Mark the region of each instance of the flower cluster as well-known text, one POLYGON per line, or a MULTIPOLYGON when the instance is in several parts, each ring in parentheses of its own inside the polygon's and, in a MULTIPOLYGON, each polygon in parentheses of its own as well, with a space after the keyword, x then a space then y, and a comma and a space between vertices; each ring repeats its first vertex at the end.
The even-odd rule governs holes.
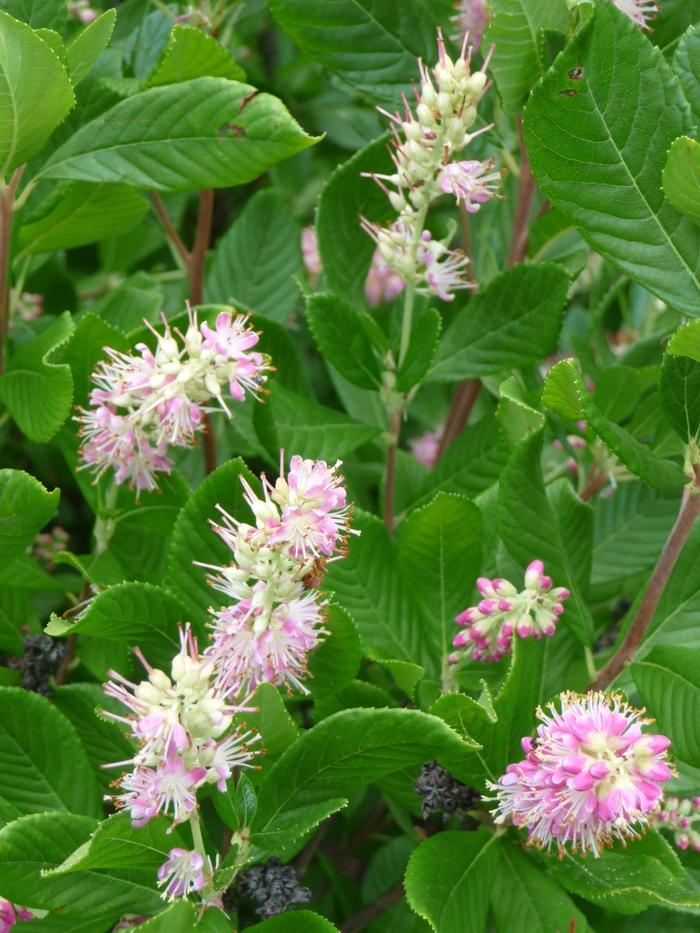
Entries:
POLYGON ((657 822, 659 828, 672 830, 677 847, 683 850, 690 848, 700 853, 700 827, 695 829, 692 825, 700 820, 700 797, 695 796, 691 799, 680 799, 676 797, 669 797, 666 801, 664 807, 657 815, 657 822))
POLYGON ((467 37, 473 49, 478 51, 491 18, 491 12, 488 5, 487 0, 459 0, 455 5, 455 13, 451 18, 457 31, 453 38, 461 43, 467 37))
POLYGON ((105 685, 104 694, 117 700, 130 711, 126 717, 105 711, 104 715, 128 726, 139 747, 132 759, 107 766, 114 767, 129 764, 134 768, 119 779, 120 793, 114 799, 115 804, 128 810, 134 827, 144 826, 159 813, 170 814, 174 825, 188 819, 197 806, 197 789, 204 784, 213 784, 223 793, 234 768, 248 765, 255 754, 250 748, 260 737, 242 726, 230 730, 234 714, 243 710, 243 706, 231 706, 213 686, 213 664, 199 656, 197 642, 188 626, 180 630, 180 652, 173 658, 170 676, 149 664, 138 649, 134 651, 148 673, 148 679, 136 684, 114 671, 109 672, 112 680, 105 685))
POLYGON ((423 763, 418 778, 414 784, 414 790, 422 798, 421 805, 421 811, 423 819, 427 819, 432 813, 441 812, 445 821, 459 813, 463 813, 473 808, 479 800, 479 793, 472 788, 458 781, 435 761, 423 763))
POLYGON ((315 583, 322 577, 326 561, 344 548, 349 529, 350 512, 338 463, 331 467, 323 461, 306 460, 294 455, 287 476, 280 476, 273 487, 263 476, 261 499, 242 477, 246 502, 254 515, 255 525, 244 524, 220 509, 224 523, 212 527, 231 550, 233 561, 229 566, 206 566, 215 573, 209 575, 209 584, 236 602, 213 612, 212 642, 204 654, 214 665, 217 689, 227 696, 251 689, 263 681, 305 691, 301 681, 306 671, 306 658, 323 636, 324 607, 315 583))
POLYGON ((0 896, 0 933, 9 933, 16 923, 23 921, 34 920, 34 914, 22 907, 16 905, 4 898, 0 896))
POLYGON ((614 5, 622 12, 628 16, 639 28, 650 30, 649 21, 655 17, 659 10, 658 4, 653 0, 613 0, 614 5))
POLYGON ((444 193, 449 193, 469 212, 474 212, 496 193, 500 175, 493 171, 493 159, 484 162, 454 158, 483 130, 468 132, 476 118, 476 107, 486 87, 487 56, 481 70, 470 73, 471 49, 467 49, 468 36, 464 41, 459 57, 453 62, 446 52, 442 36, 438 32, 438 63, 430 72, 420 60, 421 88, 416 90, 415 114, 404 97, 405 112, 393 114, 380 111, 392 121, 393 141, 392 159, 396 168, 392 174, 369 173, 386 194, 398 217, 386 228, 361 218, 362 228, 372 237, 383 260, 404 282, 411 283, 420 291, 434 294, 446 301, 452 300, 454 290, 470 287, 463 274, 469 260, 461 253, 450 249, 424 229, 426 213, 431 203, 444 193))
POLYGON ((92 8, 88 0, 72 0, 68 5, 68 12, 71 17, 82 24, 87 25, 95 21, 100 14, 99 11, 92 8))
MULTIPOLYGON (((470 649, 470 659, 495 663, 511 651, 513 634, 521 638, 532 637, 536 639, 554 634, 559 617, 564 611, 563 602, 571 593, 564 587, 552 588, 552 580, 544 574, 544 565, 539 559, 530 563, 525 571, 524 588, 520 593, 513 584, 503 579, 478 578, 475 585, 483 597, 477 606, 468 608, 456 617, 457 623, 465 628, 453 638, 453 645, 460 649, 470 649)), ((453 664, 461 660, 460 653, 449 656, 453 664)))
POLYGON ((429 431, 418 437, 409 441, 409 445, 414 458, 423 465, 429 468, 434 467, 438 459, 440 445, 442 437, 442 429, 434 431, 429 431))
POLYGON ((164 333, 160 334, 148 325, 156 339, 155 353, 144 344, 137 345, 138 356, 106 348, 108 360, 101 363, 94 372, 89 409, 81 409, 77 418, 81 425, 83 467, 94 468, 98 477, 110 469, 114 470, 117 484, 127 481, 139 491, 155 489, 157 472, 170 472, 172 465, 168 452, 168 445, 190 447, 205 427, 205 413, 218 410, 230 417, 231 412, 224 396, 225 389, 234 401, 243 401, 246 391, 256 394, 265 381, 270 362, 267 355, 252 350, 260 336, 250 328, 247 318, 227 309, 218 315, 214 330, 205 323, 198 326, 195 314, 189 310, 189 325, 184 336, 164 322, 164 333))
POLYGON ((170 850, 166 862, 157 870, 158 885, 164 888, 163 896, 170 900, 203 890, 212 874, 212 867, 209 859, 197 851, 191 851, 176 847, 170 850))
POLYGON ((37 560, 49 570, 54 570, 54 559, 60 552, 68 549, 70 537, 67 531, 60 526, 56 525, 50 531, 37 534, 31 548, 31 552, 37 560))
POLYGON ((565 692, 560 698, 560 710, 550 704, 549 713, 537 710, 539 722, 535 739, 523 738, 522 745, 526 758, 508 767, 497 783, 488 782, 488 787, 496 792, 495 822, 501 824, 510 819, 515 826, 527 828, 530 842, 546 850, 555 844, 561 852, 568 842, 574 851, 591 852, 597 857, 601 847, 610 845, 615 840, 638 835, 634 827, 648 825, 658 809, 663 793, 662 786, 673 774, 665 758, 671 740, 662 735, 645 734, 641 727, 652 723, 617 696, 593 692, 583 696, 565 692))

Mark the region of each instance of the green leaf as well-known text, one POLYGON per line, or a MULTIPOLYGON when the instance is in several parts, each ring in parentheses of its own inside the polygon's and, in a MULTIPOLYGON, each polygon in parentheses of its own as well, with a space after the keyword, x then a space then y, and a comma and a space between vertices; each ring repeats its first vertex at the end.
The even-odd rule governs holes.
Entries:
POLYGON ((529 402, 521 384, 517 377, 511 376, 499 386, 499 400, 496 415, 502 431, 509 444, 513 447, 531 433, 543 429, 545 424, 545 419, 543 413, 529 402))
POLYGON ((569 421, 585 418, 591 428, 629 470, 651 486, 663 489, 684 485, 687 480, 682 470, 672 462, 658 457, 626 430, 603 416, 586 389, 576 363, 570 358, 556 364, 547 374, 543 394, 543 404, 569 421))
POLYGON ((218 504, 237 520, 250 522, 252 516, 244 498, 241 476, 255 489, 259 491, 259 482, 248 469, 241 459, 237 458, 222 465, 204 479, 187 501, 178 515, 171 537, 168 555, 169 587, 188 608, 188 618, 204 622, 208 616, 208 607, 222 603, 224 598, 206 584, 205 569, 193 566, 195 561, 208 565, 225 565, 231 562, 231 551, 211 528, 209 522, 219 520, 218 504))
POLYGON ((0 178, 6 178, 11 171, 27 162, 41 150, 51 134, 63 120, 74 105, 73 90, 67 74, 53 50, 28 26, 4 12, 0 12, 0 124, 3 128, 0 144, 0 178))
POLYGON ((179 898, 159 914, 144 923, 140 923, 143 933, 190 933, 197 928, 197 913, 192 902, 184 898, 179 898))
POLYGON ((138 271, 126 279, 95 303, 91 312, 124 334, 130 335, 144 327, 144 319, 152 323, 156 322, 164 304, 164 295, 160 283, 145 271, 138 271))
POLYGON ((328 633, 320 645, 309 656, 308 662, 309 678, 305 684, 314 697, 336 692, 351 682, 357 674, 362 658, 361 644, 358 631, 349 614, 339 605, 331 603, 327 608, 324 626, 328 633))
POLYGON ((304 133, 279 100, 248 85, 220 78, 205 77, 175 85, 150 89, 126 99, 81 128, 52 155, 40 173, 44 177, 130 184, 135 187, 166 191, 227 187, 247 183, 262 174, 272 165, 313 145, 317 140, 304 133))
POLYGON ((490 0, 489 6, 494 16, 484 39, 485 48, 494 42, 495 48, 491 68, 504 108, 510 113, 517 113, 531 89, 546 70, 547 64, 544 59, 540 39, 542 29, 564 32, 569 19, 569 12, 564 0, 490 0))
MULTIPOLYGON (((696 123, 700 120, 700 29, 695 25, 691 25, 681 37, 673 59, 673 69, 679 80, 686 99, 690 105, 693 117, 696 123)), ((690 5, 683 2, 683 6, 689 9, 690 5)))
POLYGON ((336 933, 337 929, 333 924, 324 917, 307 910, 294 910, 274 917, 263 922, 247 928, 250 933, 336 933))
POLYGON ((147 88, 178 83, 201 77, 220 77, 239 81, 245 78, 243 70, 231 57, 222 45, 211 36, 199 29, 184 25, 175 25, 171 31, 167 44, 162 53, 159 63, 147 81, 147 88))
POLYGON ((23 21, 35 29, 48 28, 63 32, 67 22, 67 12, 65 0, 4 0, 3 6, 6 12, 16 19, 23 21))
POLYGON ((60 492, 57 488, 50 493, 37 479, 22 471, 3 468, 0 472, 0 558, 4 561, 23 554, 32 542, 35 536, 54 515, 58 507, 60 492))
POLYGON ((116 10, 107 10, 91 23, 81 30, 69 44, 66 50, 66 65, 74 88, 89 74, 108 45, 116 20, 116 10))
POLYGON ((447 767, 457 767, 459 759, 473 747, 470 742, 462 739, 439 719, 416 710, 400 709, 358 710, 354 709, 332 715, 301 735, 292 747, 288 749, 266 774, 258 790, 258 813, 254 829, 259 832, 271 825, 284 813, 306 805, 323 803, 330 797, 348 797, 360 787, 399 769, 435 758, 447 767))
POLYGON ((262 745, 270 759, 274 759, 292 745, 299 735, 299 729, 287 710, 277 687, 269 683, 262 683, 257 687, 250 702, 257 711, 245 714, 245 722, 262 737, 262 745))
POLYGON ((683 884, 685 873, 673 851, 658 833, 653 832, 625 846, 602 851, 599 858, 584 858, 566 853, 562 860, 549 859, 547 864, 550 872, 559 883, 572 893, 619 913, 636 914, 653 904, 675 909, 697 909, 700 904, 700 896, 683 884))
POLYGON ((328 817, 346 807, 349 803, 345 797, 327 799, 291 809, 279 814, 262 829, 251 834, 251 843, 264 851, 281 854, 294 845, 328 817))
POLYGON ((304 56, 337 73, 342 80, 374 101, 391 106, 400 104, 401 93, 410 94, 413 81, 418 79, 417 59, 421 58, 429 65, 435 61, 435 23, 445 22, 450 10, 449 5, 441 0, 428 3, 423 0, 343 0, 330 4, 305 0, 271 0, 271 10, 279 25, 293 40, 304 56))
POLYGON ((409 860, 404 881, 409 904, 417 914, 427 920, 436 933, 481 933, 485 928, 491 890, 496 877, 499 861, 499 848, 498 837, 483 828, 473 832, 443 832, 428 839, 415 849, 409 860))
POLYGON ((555 882, 515 845, 503 844, 500 851, 501 857, 492 893, 492 908, 495 916, 497 933, 550 933, 555 930, 568 930, 575 923, 575 933, 585 933, 589 928, 585 917, 559 885, 555 882))
POLYGON ((643 660, 632 664, 631 669, 634 680, 651 714, 656 718, 658 731, 669 736, 672 742, 672 753, 683 761, 700 768, 700 649, 661 647, 652 650, 643 660))
POLYGON ((682 136, 674 141, 668 153, 667 161, 663 171, 663 191, 670 202, 680 213, 700 222, 700 144, 686 136, 682 136))
POLYGON ((532 94, 524 119, 526 141, 533 169, 543 194, 569 219, 595 250, 679 311, 700 315, 700 282, 697 271, 700 260, 700 229, 665 200, 660 183, 666 152, 675 138, 692 130, 690 112, 668 64, 634 24, 611 3, 596 5, 595 18, 570 42, 532 94), (611 82, 611 74, 622 75, 630 61, 636 62, 634 88, 625 80, 611 82))
POLYGON ((285 200, 275 190, 267 189, 256 193, 246 205, 241 215, 218 242, 207 274, 205 291, 208 301, 229 304, 281 323, 285 322, 299 301, 299 293, 293 277, 302 270, 299 226, 285 200))
POLYGON ((100 823, 88 841, 76 849, 60 865, 46 873, 52 876, 87 870, 110 871, 116 869, 132 869, 134 880, 142 875, 142 885, 156 889, 155 873, 166 859, 169 851, 175 845, 182 845, 183 841, 177 827, 173 827, 166 817, 160 816, 148 822, 146 826, 138 828, 133 827, 128 813, 118 813, 100 823))
POLYGON ((68 249, 96 242, 112 234, 123 232, 135 226, 148 211, 148 203, 144 197, 133 189, 121 185, 93 184, 82 182, 71 182, 57 188, 54 197, 43 206, 40 216, 35 215, 22 225, 19 232, 19 248, 18 257, 61 249, 68 249))
POLYGON ((361 176, 366 172, 380 173, 394 171, 387 150, 388 135, 384 134, 351 157, 336 169, 323 189, 319 202, 316 225, 319 250, 325 277, 331 292, 340 296, 354 307, 362 309, 366 307, 364 284, 375 247, 374 241, 360 228, 359 217, 364 216, 372 222, 382 222, 392 218, 392 209, 385 195, 371 179, 361 176))
POLYGON ((535 559, 542 559, 556 586, 567 586, 571 591, 562 619, 585 644, 590 644, 593 636, 593 624, 585 599, 592 546, 592 511, 589 505, 579 502, 568 482, 558 501, 551 501, 545 490, 541 469, 542 433, 538 432, 529 436, 515 448, 501 478, 498 506, 499 533, 510 554, 524 567, 535 559))
POLYGON ((474 580, 478 576, 482 559, 482 527, 481 514, 477 506, 466 497, 439 492, 429 504, 413 511, 400 527, 398 541, 401 566, 410 596, 422 603, 424 614, 433 621, 430 627, 444 669, 456 630, 454 618, 466 605, 465 581, 474 580))
POLYGON ((381 384, 381 368, 370 340, 362 325, 361 315, 342 299, 330 293, 311 295, 307 303, 307 319, 313 339, 324 358, 337 369, 346 380, 362 388, 376 390, 381 384))
POLYGON ((412 595, 399 568, 398 548, 382 522, 374 516, 356 509, 353 513, 353 527, 361 531, 360 537, 352 536, 346 557, 329 565, 324 587, 333 593, 341 606, 349 612, 359 630, 366 653, 375 660, 402 660, 423 666, 432 677, 440 676, 439 640, 442 632, 436 631, 432 620, 425 617, 412 595))
POLYGON ((437 349, 442 323, 440 313, 434 309, 429 309, 414 322, 408 349, 406 356, 397 374, 396 389, 401 392, 407 392, 423 380, 431 366, 437 349))
POLYGON ((53 353, 70 338, 74 331, 74 325, 70 312, 65 312, 37 336, 21 344, 13 354, 7 365, 5 375, 0 378, 0 396, 19 427, 28 438, 39 443, 45 443, 53 437, 69 416, 73 397, 73 382, 69 367, 64 364, 52 362, 53 353))
POLYGON ((700 429, 700 363, 687 357, 676 356, 668 353, 664 356, 658 385, 662 407, 671 425, 681 438, 686 442, 696 437, 700 429))
POLYGON ((134 755, 134 747, 124 734, 124 730, 114 722, 98 716, 96 707, 108 705, 100 685, 92 683, 73 683, 60 686, 54 690, 53 703, 73 725, 86 751, 98 780, 104 793, 110 793, 110 786, 114 779, 114 773, 102 768, 106 764, 127 760, 134 755))
POLYGON ((90 658, 81 650, 81 659, 95 677, 104 680, 110 667, 125 675, 135 666, 131 656, 131 647, 138 646, 153 666, 169 670, 172 659, 179 647, 177 625, 188 620, 187 609, 176 597, 164 589, 146 583, 128 582, 109 587, 93 598, 78 620, 71 624, 53 615, 45 630, 49 634, 55 636, 70 634, 91 636, 90 645, 101 644, 101 652, 90 658))
POLYGON ((251 826, 257 810, 257 803, 255 791, 250 781, 242 771, 235 781, 229 779, 224 793, 216 793, 213 798, 217 813, 228 828, 236 833, 251 826))
POLYGON ((528 365, 552 353, 556 349, 561 328, 570 277, 562 267, 551 263, 517 265, 496 276, 481 290, 456 317, 442 338, 429 377, 431 381, 451 381, 478 377, 528 365))
POLYGON ((6 826, 0 833, 0 887, 8 899, 35 909, 54 910, 81 919, 86 915, 99 915, 109 910, 125 913, 154 913, 162 909, 163 902, 158 891, 144 885, 131 868, 104 873, 97 869, 72 873, 69 884, 63 875, 45 874, 58 866, 89 839, 90 834, 100 825, 93 819, 63 812, 49 812, 23 817, 6 826))
POLYGON ((3 816, 18 816, 49 810, 63 810, 95 817, 101 815, 102 809, 99 789, 83 746, 69 721, 47 700, 38 694, 12 687, 2 687, 0 691, 0 754, 3 764, 0 774, 0 806, 3 816))
POLYGON ((295 394, 282 387, 279 383, 272 383, 266 404, 255 408, 254 421, 258 434, 273 463, 277 460, 279 450, 293 451, 305 457, 330 460, 343 457, 352 451, 375 438, 381 433, 379 429, 353 420, 344 413, 319 404, 315 401, 295 394))

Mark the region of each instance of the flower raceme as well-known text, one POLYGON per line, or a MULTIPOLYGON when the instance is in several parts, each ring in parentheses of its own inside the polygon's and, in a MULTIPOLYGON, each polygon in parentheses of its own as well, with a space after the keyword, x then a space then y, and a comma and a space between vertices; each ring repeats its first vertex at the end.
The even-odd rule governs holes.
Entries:
POLYGON ((412 283, 419 291, 434 294, 447 302, 453 299, 455 290, 470 287, 464 276, 468 258, 432 237, 424 228, 426 213, 431 203, 445 193, 452 195, 458 204, 473 213, 496 194, 500 175, 493 171, 494 161, 461 160, 455 157, 478 135, 491 127, 469 132, 476 119, 476 107, 486 88, 489 53, 480 71, 470 72, 471 53, 465 36, 460 54, 454 62, 447 54, 442 36, 438 31, 438 63, 431 71, 419 60, 420 88, 415 90, 416 102, 413 111, 404 97, 404 112, 393 114, 380 110, 392 123, 392 159, 396 170, 391 174, 367 173, 386 194, 398 217, 386 228, 361 217, 361 227, 372 237, 383 260, 406 283, 412 283))
POLYGON ((522 745, 526 758, 510 765, 498 781, 486 785, 496 793, 495 822, 501 824, 511 819, 515 826, 526 828, 532 844, 545 849, 556 845, 561 853, 568 843, 573 850, 598 856, 602 847, 611 845, 614 840, 638 835, 636 827, 648 826, 659 809, 664 784, 673 773, 665 757, 671 741, 663 735, 643 733, 642 727, 654 721, 642 718, 642 712, 631 707, 618 696, 599 692, 582 695, 562 693, 558 707, 550 705, 547 713, 538 708, 537 714, 540 721, 535 739, 523 738, 522 745))
POLYGON ((208 860, 201 853, 180 848, 174 848, 169 851, 167 861, 157 870, 158 885, 164 888, 164 897, 170 900, 180 897, 186 897, 188 894, 201 891, 206 885, 212 873, 212 867, 208 860))
POLYGON ((212 642, 203 654, 214 666, 217 690, 227 696, 254 689, 259 683, 268 682, 305 692, 302 680, 306 673, 307 656, 319 643, 324 633, 324 603, 317 589, 309 584, 322 576, 327 560, 342 555, 349 529, 350 512, 338 463, 331 467, 323 461, 306 460, 294 455, 287 476, 281 475, 273 486, 263 477, 261 498, 242 477, 246 501, 254 517, 255 525, 240 522, 221 509, 222 524, 213 523, 213 529, 232 551, 232 563, 225 566, 202 565, 211 571, 208 578, 210 585, 236 602, 223 608, 212 610, 212 642))
POLYGON ((154 353, 144 344, 137 344, 137 354, 129 354, 106 348, 108 359, 99 364, 93 374, 94 387, 90 397, 90 408, 80 410, 77 419, 81 426, 83 468, 95 469, 97 478, 112 468, 117 484, 127 481, 139 491, 156 489, 156 473, 171 471, 172 462, 168 454, 168 446, 191 447, 204 428, 206 412, 221 411, 231 418, 231 411, 225 397, 225 391, 235 402, 243 401, 246 392, 257 395, 271 367, 268 356, 253 350, 260 337, 250 326, 248 318, 229 310, 220 312, 212 329, 205 322, 198 326, 196 313, 189 311, 189 325, 184 335, 164 322, 163 335, 147 325, 157 339, 154 353))
POLYGON ((213 687, 213 664, 200 656, 196 640, 187 626, 180 630, 180 652, 173 658, 170 676, 149 664, 137 648, 135 652, 148 673, 148 679, 135 684, 113 670, 104 689, 106 695, 119 701, 128 711, 127 717, 105 711, 104 715, 129 727, 131 736, 139 746, 132 759, 106 766, 115 767, 130 764, 134 769, 118 780, 122 792, 114 798, 116 805, 128 809, 134 827, 143 826, 159 813, 170 813, 175 824, 187 819, 197 805, 197 789, 204 784, 213 784, 223 793, 234 768, 247 766, 256 753, 249 748, 259 740, 259 736, 242 726, 232 728, 234 714, 250 708, 230 705, 213 687))
POLYGON ((657 816, 657 825, 662 829, 667 829, 673 832, 674 840, 677 847, 683 850, 690 848, 694 851, 700 852, 700 827, 693 826, 700 820, 700 797, 695 796, 691 799, 680 799, 676 797, 669 797, 666 801, 664 806, 657 816))
MULTIPOLYGON (((513 584, 503 579, 477 578, 476 586, 483 598, 477 606, 466 609, 456 617, 457 623, 465 628, 453 638, 453 645, 459 649, 469 649, 471 659, 487 662, 497 662, 511 651, 513 634, 521 638, 532 637, 536 639, 554 635, 559 616, 564 612, 563 602, 570 596, 569 590, 562 587, 552 588, 552 580, 544 574, 544 566, 541 560, 535 560, 525 569, 524 588, 520 593, 513 584)), ((462 658, 458 652, 449 657, 454 664, 462 658)))

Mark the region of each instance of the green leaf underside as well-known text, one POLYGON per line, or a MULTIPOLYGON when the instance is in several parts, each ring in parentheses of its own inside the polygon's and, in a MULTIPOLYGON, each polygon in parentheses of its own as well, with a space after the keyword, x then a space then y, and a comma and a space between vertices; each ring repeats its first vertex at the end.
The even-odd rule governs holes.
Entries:
POLYGON ((594 19, 572 40, 534 91, 525 112, 525 134, 533 170, 544 195, 573 223, 591 246, 677 310, 694 315, 700 314, 700 229, 664 199, 661 178, 666 152, 675 138, 691 130, 691 116, 679 86, 660 52, 651 46, 638 28, 610 3, 597 5, 594 19), (625 80, 618 76, 625 69, 625 80))

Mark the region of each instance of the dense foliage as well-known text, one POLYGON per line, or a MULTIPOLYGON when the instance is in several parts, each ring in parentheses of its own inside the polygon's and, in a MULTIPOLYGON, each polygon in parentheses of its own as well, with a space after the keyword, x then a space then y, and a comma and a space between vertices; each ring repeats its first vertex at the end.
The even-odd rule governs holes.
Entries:
POLYGON ((0 930, 100 933, 137 927, 148 932, 534 933, 697 929, 700 908, 700 190, 700 1, 568 0, 130 0, 2 0, 0 19, 0 930))

